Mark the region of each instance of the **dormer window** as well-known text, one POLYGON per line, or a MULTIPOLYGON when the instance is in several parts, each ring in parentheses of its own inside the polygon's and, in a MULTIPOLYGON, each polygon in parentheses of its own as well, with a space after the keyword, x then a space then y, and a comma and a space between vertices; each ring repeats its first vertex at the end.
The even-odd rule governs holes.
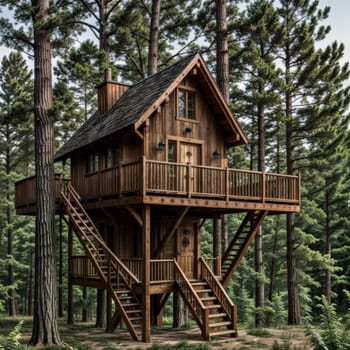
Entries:
POLYGON ((93 152, 89 154, 87 160, 87 173, 94 173, 98 171, 99 171, 99 155, 97 152, 93 152))
POLYGON ((183 89, 178 89, 178 118, 185 119, 195 120, 196 118, 196 109, 195 92, 189 90, 183 89))

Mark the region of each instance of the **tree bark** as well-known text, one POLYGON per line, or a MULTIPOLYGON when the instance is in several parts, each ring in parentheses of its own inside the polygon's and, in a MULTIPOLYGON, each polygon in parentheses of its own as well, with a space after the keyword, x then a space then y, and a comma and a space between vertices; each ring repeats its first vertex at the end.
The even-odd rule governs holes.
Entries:
MULTIPOLYGON (((256 327, 260 327, 264 326, 264 311, 263 313, 265 295, 264 274, 263 247, 263 230, 261 225, 257 232, 255 239, 255 269, 256 273, 255 288, 255 305, 256 309, 255 322, 256 327)), ((258 109, 258 171, 265 172, 265 130, 264 109, 264 105, 259 101, 257 111, 258 109)), ((264 92, 264 88, 261 82, 258 87, 260 96, 264 92)))
POLYGON ((34 94, 35 116, 35 145, 36 179, 37 192, 36 197, 36 211, 37 209, 35 240, 35 284, 34 311, 32 335, 30 344, 36 346, 56 344, 64 345, 60 337, 57 324, 56 306, 56 269, 55 246, 55 234, 54 230, 55 220, 54 156, 53 117, 49 114, 52 107, 51 51, 51 33, 47 27, 49 19, 49 0, 37 0, 32 2, 36 11, 33 22, 34 28, 34 94))
MULTIPOLYGON (((286 226, 287 234, 287 269, 288 291, 288 324, 295 325, 300 324, 301 317, 300 316, 300 308, 299 295, 297 283, 297 279, 295 249, 295 213, 287 213, 287 222, 286 226)), ((294 171, 294 151, 293 128, 292 101, 291 91, 287 90, 285 95, 286 111, 286 148, 287 170, 287 175, 293 175, 294 171)), ((288 43, 285 50, 286 54, 285 65, 286 73, 286 86, 290 86, 291 81, 290 72, 290 48, 288 43)))
POLYGON ((218 86, 226 101, 229 102, 229 65, 227 31, 227 27, 226 0, 216 0, 216 46, 217 66, 216 64, 217 80, 218 86))
MULTIPOLYGON (((326 215, 326 253, 330 258, 331 256, 332 251, 331 242, 331 234, 330 223, 331 219, 330 214, 330 204, 329 202, 330 200, 328 191, 327 190, 325 195, 326 215)), ((331 280, 331 273, 330 269, 326 269, 326 289, 325 291, 328 304, 331 304, 332 298, 331 293, 332 295, 331 280)))
MULTIPOLYGON (((218 86, 227 103, 229 104, 229 66, 227 30, 227 17, 226 0, 215 0, 216 8, 216 69, 218 86)), ((219 247, 221 243, 221 234, 219 231, 219 220, 213 220, 213 257, 221 256, 221 247, 219 247)), ((228 233, 227 216, 222 219, 222 231, 224 238, 223 247, 225 250, 229 242, 227 241, 228 233)))
POLYGON ((105 53, 106 54, 105 61, 106 66, 108 66, 110 62, 110 52, 109 37, 108 26, 107 11, 107 7, 106 0, 101 0, 97 2, 99 7, 99 47, 100 51, 105 53))
POLYGON ((97 292, 96 314, 96 320, 95 327, 98 328, 104 328, 106 325, 106 316, 105 318, 106 312, 106 301, 104 289, 98 289, 97 292))
POLYGON ((63 316, 63 220, 62 215, 60 215, 59 224, 59 276, 58 297, 58 317, 62 318, 63 316))
MULTIPOLYGON (((7 177, 6 182, 6 202, 7 200, 6 209, 6 215, 7 237, 7 256, 11 259, 8 263, 8 278, 7 283, 10 288, 8 291, 8 312, 9 316, 16 316, 15 290, 14 287, 14 269, 12 260, 13 258, 13 239, 12 224, 11 209, 10 205, 11 201, 10 192, 10 183, 11 163, 10 150, 8 146, 6 149, 6 173, 7 177)), ((6 136, 9 141, 10 138, 10 128, 8 124, 7 125, 6 136)))
POLYGON ((173 294, 173 327, 176 328, 185 327, 188 321, 188 309, 183 299, 180 294, 181 293, 175 292, 173 294))
POLYGON ((152 8, 150 28, 149 48, 148 53, 148 76, 156 73, 158 64, 158 43, 160 27, 160 12, 161 0, 152 0, 152 8))

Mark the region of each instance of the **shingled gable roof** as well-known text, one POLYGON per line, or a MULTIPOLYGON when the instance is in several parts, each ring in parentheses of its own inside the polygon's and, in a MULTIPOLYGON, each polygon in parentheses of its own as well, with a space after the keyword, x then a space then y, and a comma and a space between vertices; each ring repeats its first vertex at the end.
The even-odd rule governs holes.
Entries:
POLYGON ((100 118, 94 115, 87 120, 76 132, 72 137, 56 154, 55 161, 69 157, 75 151, 98 141, 107 136, 115 133, 124 129, 132 127, 136 130, 157 108, 170 94, 187 74, 199 63, 201 68, 203 68, 206 82, 210 85, 212 92, 216 95, 216 99, 223 109, 231 126, 240 136, 240 140, 237 144, 247 143, 246 137, 233 116, 233 115, 220 93, 201 56, 197 53, 189 56, 181 60, 169 67, 147 78, 132 86, 127 90, 123 94, 106 115, 100 118))

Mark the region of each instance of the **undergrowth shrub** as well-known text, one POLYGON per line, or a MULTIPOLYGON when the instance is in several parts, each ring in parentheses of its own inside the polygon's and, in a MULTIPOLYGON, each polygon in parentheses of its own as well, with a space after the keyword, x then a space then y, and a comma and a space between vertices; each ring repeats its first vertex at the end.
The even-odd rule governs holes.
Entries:
MULTIPOLYGON (((314 350, 350 350, 350 343, 349 320, 347 317, 343 318, 337 315, 335 305, 333 304, 328 304, 325 296, 321 296, 321 303, 317 305, 321 309, 320 322, 320 330, 315 329, 314 327, 308 324, 305 332, 314 350)), ((346 293, 347 297, 350 302, 350 293, 346 293)))
POLYGON ((27 349, 27 346, 25 346, 20 343, 21 333, 21 329, 23 321, 20 321, 8 335, 0 335, 0 350, 18 350, 27 349))

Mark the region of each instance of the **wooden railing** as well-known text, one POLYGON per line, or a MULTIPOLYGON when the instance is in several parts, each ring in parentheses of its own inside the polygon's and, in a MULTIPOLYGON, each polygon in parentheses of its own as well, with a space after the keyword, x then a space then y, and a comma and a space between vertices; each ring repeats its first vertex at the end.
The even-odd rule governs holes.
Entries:
MULTIPOLYGON (((15 202, 16 208, 24 207, 26 206, 35 205, 36 201, 36 179, 35 175, 30 177, 26 178, 15 183, 15 202)), ((61 198, 60 193, 62 184, 63 176, 62 174, 55 174, 55 184, 56 202, 59 202, 61 198)))
POLYGON ((237 308, 232 302, 230 298, 223 287, 214 274, 204 259, 201 256, 200 261, 200 265, 201 275, 202 279, 206 281, 212 290, 220 304, 223 308, 232 322, 233 329, 236 330, 237 328, 237 308))
MULTIPOLYGON (((111 285, 111 277, 113 272, 115 272, 117 280, 116 282, 118 287, 120 282, 124 283, 131 289, 133 284, 141 283, 137 278, 109 248, 92 221, 89 217, 84 208, 80 202, 80 196, 69 182, 68 186, 62 188, 68 192, 61 192, 61 196, 65 199, 65 202, 70 212, 74 213, 78 217, 80 216, 86 220, 82 220, 85 230, 84 230, 79 226, 77 226, 77 231, 78 237, 84 236, 84 246, 90 246, 91 252, 92 250, 96 253, 91 255, 91 257, 97 270, 100 270, 100 276, 106 277, 104 272, 102 272, 102 266, 107 264, 107 279, 108 285, 111 285), (102 248, 108 261, 101 258, 100 253, 98 248, 102 248), (79 208, 81 214, 78 214, 77 208, 79 208), (89 225, 85 222, 89 220, 89 225)), ((74 224, 74 218, 72 217, 74 224)))
MULTIPOLYGON (((174 259, 160 259, 158 260, 151 260, 150 269, 150 279, 151 283, 161 283, 174 282, 174 259)), ((93 264, 90 259, 86 256, 72 256, 71 274, 73 277, 86 279, 91 278, 98 278, 98 272, 93 264)), ((121 259, 122 263, 136 276, 139 281, 142 281, 142 258, 133 258, 131 259, 121 259)))
MULTIPOLYGON (((299 205, 300 201, 300 180, 299 176, 284 175, 254 171, 186 164, 148 160, 144 157, 139 161, 120 165, 91 174, 87 174, 84 178, 73 184, 83 199, 88 199, 152 194, 201 198, 215 198, 228 201, 235 200, 259 202, 281 203, 299 205)), ((35 177, 16 182, 16 207, 35 204, 35 177)), ((56 174, 56 192, 58 195, 62 177, 56 174)))
POLYGON ((184 273, 179 265, 175 259, 174 262, 175 270, 174 272, 175 276, 175 280, 179 288, 181 293, 184 297, 184 299, 191 310, 192 314, 198 325, 201 329, 203 335, 205 339, 209 339, 209 309, 205 307, 205 306, 198 296, 184 273))
POLYGON ((72 256, 71 259, 70 274, 72 277, 85 279, 98 279, 100 278, 97 270, 94 265, 91 261, 87 256, 72 256))

